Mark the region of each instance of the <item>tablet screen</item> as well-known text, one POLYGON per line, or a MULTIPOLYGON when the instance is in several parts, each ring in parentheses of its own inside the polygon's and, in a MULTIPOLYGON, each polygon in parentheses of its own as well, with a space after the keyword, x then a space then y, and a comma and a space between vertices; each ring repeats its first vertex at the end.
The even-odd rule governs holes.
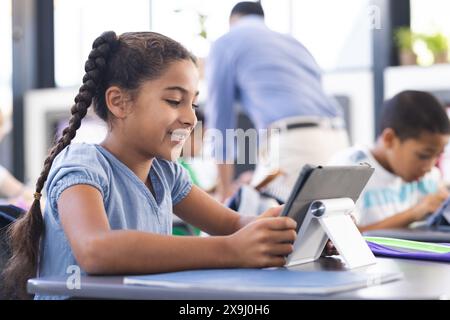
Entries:
POLYGON ((326 199, 347 198, 352 199, 355 203, 372 174, 374 169, 366 165, 350 166, 338 166, 314 167, 307 165, 304 166, 290 195, 281 215, 293 218, 297 223, 297 232, 299 230, 311 203, 316 200, 326 199))
POLYGON ((450 197, 445 200, 437 210, 427 218, 426 222, 429 227, 433 227, 446 226, 450 225, 450 197))

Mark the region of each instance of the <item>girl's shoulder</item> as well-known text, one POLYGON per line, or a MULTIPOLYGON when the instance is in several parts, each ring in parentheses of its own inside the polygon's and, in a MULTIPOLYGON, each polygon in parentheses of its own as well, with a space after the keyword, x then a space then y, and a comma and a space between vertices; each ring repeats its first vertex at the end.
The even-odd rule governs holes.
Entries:
POLYGON ((80 143, 75 144, 71 144, 61 151, 55 159, 53 163, 52 167, 73 165, 77 165, 89 167, 103 167, 108 166, 108 162, 105 156, 101 152, 98 146, 94 144, 80 143))
POLYGON ((95 177, 104 181, 108 181, 112 173, 110 161, 107 158, 101 151, 99 145, 82 143, 80 144, 72 144, 68 146, 60 152, 52 164, 48 179, 49 185, 53 179, 57 180, 68 174, 72 174, 76 173, 95 177))
POLYGON ((106 198, 109 193, 109 182, 112 175, 111 166, 106 158, 101 152, 97 145, 82 143, 84 144, 72 144, 68 146, 60 152, 52 164, 46 184, 47 193, 55 202, 63 190, 71 186, 77 184, 89 184, 98 188, 106 198))

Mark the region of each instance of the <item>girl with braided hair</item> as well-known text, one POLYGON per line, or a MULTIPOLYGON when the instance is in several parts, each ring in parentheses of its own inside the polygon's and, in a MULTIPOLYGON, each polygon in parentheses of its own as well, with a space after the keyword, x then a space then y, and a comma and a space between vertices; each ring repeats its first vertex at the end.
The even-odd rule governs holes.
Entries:
POLYGON ((292 251, 296 224, 291 218, 279 217, 281 207, 273 208, 257 218, 242 216, 223 206, 197 187, 193 186, 185 170, 174 161, 179 156, 184 141, 196 124, 194 109, 197 95, 198 73, 194 59, 184 47, 170 38, 151 32, 126 33, 118 36, 113 32, 106 32, 95 40, 85 67, 86 73, 71 111, 72 116, 60 139, 56 142, 44 163, 44 167, 36 184, 35 199, 30 210, 10 228, 12 256, 3 274, 11 297, 28 298, 25 288, 27 279, 37 276, 69 276, 73 266, 78 266, 83 274, 132 274, 166 272, 198 268, 267 267, 284 265, 286 256, 292 251), (91 103, 96 114, 108 124, 108 135, 101 144, 70 144, 91 103), (210 237, 172 237, 172 213, 213 236, 210 237), (41 214, 40 199, 45 183, 47 198, 44 215, 41 214))

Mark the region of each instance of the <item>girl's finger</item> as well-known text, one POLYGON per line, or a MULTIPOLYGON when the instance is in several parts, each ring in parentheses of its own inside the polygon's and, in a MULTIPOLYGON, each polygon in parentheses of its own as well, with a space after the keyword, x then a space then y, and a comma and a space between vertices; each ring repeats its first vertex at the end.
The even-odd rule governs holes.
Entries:
POLYGON ((285 243, 286 244, 278 244, 271 246, 267 252, 267 254, 273 255, 276 256, 286 256, 290 254, 293 250, 293 246, 294 245, 285 243))

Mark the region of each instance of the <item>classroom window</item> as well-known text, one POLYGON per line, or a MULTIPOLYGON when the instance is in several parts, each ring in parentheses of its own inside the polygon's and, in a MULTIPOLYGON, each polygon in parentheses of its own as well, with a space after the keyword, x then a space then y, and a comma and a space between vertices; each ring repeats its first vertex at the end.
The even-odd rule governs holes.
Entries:
POLYGON ((450 34, 450 21, 448 18, 448 13, 450 10, 450 2, 447 0, 411 0, 411 27, 415 32, 424 33, 442 32, 446 34, 450 34))
MULTIPOLYGON (((431 35, 438 32, 449 38, 450 34, 450 21, 448 18, 448 13, 450 10, 450 2, 447 0, 411 0, 411 28, 413 32, 424 35, 431 35)), ((418 56, 418 63, 421 65, 429 65, 433 63, 433 54, 428 50, 427 46, 419 41, 415 46, 414 49, 418 56)))
POLYGON ((185 46, 198 57, 206 57, 212 42, 228 31, 228 13, 237 1, 231 0, 220 1, 214 0, 176 0, 172 1, 158 0, 152 0, 152 30, 168 36, 176 40, 185 46))
POLYGON ((292 2, 291 18, 292 20, 292 35, 305 45, 310 51, 322 69, 329 71, 339 69, 370 68, 372 59, 371 46, 371 28, 373 24, 374 14, 373 7, 370 0, 347 0, 343 1, 327 0, 296 0, 292 2))
MULTIPOLYGON (((231 10, 236 3, 240 2, 240 0, 175 0, 171 1, 159 0, 152 0, 152 30, 158 32, 162 33, 180 42, 190 50, 198 57, 207 57, 211 43, 229 31, 229 15, 231 10)), ((290 5, 290 0, 264 0, 262 4, 266 17, 266 23, 270 28, 279 32, 288 33, 290 29, 289 12, 290 5)))
POLYGON ((55 38, 55 79, 56 85, 61 87, 72 86, 78 86, 81 82, 82 77, 84 73, 84 64, 91 49, 93 40, 105 31, 112 30, 118 34, 130 31, 148 31, 150 28, 150 0, 103 0, 54 0, 55 38))

